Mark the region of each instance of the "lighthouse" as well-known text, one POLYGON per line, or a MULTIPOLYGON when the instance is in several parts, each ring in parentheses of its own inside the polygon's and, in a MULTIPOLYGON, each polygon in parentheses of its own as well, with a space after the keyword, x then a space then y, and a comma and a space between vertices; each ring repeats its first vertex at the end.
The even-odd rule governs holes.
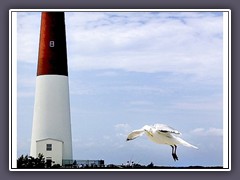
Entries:
POLYGON ((72 160, 72 143, 71 130, 70 107, 69 91, 68 74, 67 53, 64 12, 42 12, 41 17, 40 37, 39 48, 37 71, 35 97, 32 132, 30 155, 34 157, 37 157, 39 153, 43 154, 48 165, 58 164, 63 165, 64 161, 72 160))

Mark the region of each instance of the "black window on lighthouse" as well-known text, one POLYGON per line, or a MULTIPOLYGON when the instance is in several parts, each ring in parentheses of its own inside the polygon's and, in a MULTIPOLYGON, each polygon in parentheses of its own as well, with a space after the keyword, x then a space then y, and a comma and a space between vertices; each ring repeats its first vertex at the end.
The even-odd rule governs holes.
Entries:
POLYGON ((52 151, 52 144, 46 144, 46 150, 48 151, 52 151))

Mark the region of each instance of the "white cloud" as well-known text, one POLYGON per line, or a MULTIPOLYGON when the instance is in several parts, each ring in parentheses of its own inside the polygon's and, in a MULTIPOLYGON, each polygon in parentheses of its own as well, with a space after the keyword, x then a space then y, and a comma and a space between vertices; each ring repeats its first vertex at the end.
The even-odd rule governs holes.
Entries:
POLYGON ((125 140, 127 136, 127 135, 130 131, 131 128, 129 124, 125 123, 119 123, 121 124, 116 124, 114 127, 116 132, 116 136, 122 138, 120 139, 124 139, 125 140))
POLYGON ((130 129, 130 125, 126 123, 119 123, 121 124, 117 124, 114 126, 116 130, 122 130, 126 131, 126 130, 130 129))
MULTIPOLYGON (((222 18, 213 16, 209 14, 190 13, 188 17, 186 12, 184 16, 179 13, 175 13, 175 18, 169 18, 170 12, 165 17, 161 19, 161 15, 145 13, 141 14, 137 13, 118 13, 114 19, 119 19, 115 21, 105 15, 99 15, 97 21, 91 21, 92 25, 94 22, 97 24, 92 29, 80 27, 71 30, 71 25, 69 25, 69 52, 72 52, 69 59, 71 67, 76 70, 81 69, 121 69, 129 71, 146 72, 157 72, 162 71, 194 74, 199 77, 215 77, 221 75, 221 71, 222 53, 222 39, 217 36, 222 34, 222 18), (104 25, 96 22, 109 20, 111 22, 104 25), (177 18, 178 14, 182 19, 177 18), (184 19, 185 23, 181 23, 184 19), (137 18, 137 15, 142 18, 137 18)), ((90 14, 85 14, 82 18, 86 18, 90 14)), ((85 25, 90 22, 86 21, 85 25)))
POLYGON ((219 96, 216 100, 216 97, 209 97, 206 99, 207 98, 203 98, 200 100, 191 100, 191 102, 178 102, 173 105, 173 108, 179 109, 190 110, 205 110, 203 111, 210 110, 222 110, 223 106, 223 103, 221 98, 219 96))
POLYGON ((102 77, 100 76, 107 77, 115 77, 119 75, 120 74, 115 71, 106 71, 102 72, 96 75, 98 76, 102 77))
MULTIPOLYGON (((119 69, 128 71, 143 72, 172 72, 190 74, 199 78, 209 79, 221 76, 222 72, 222 16, 217 16, 212 13, 171 12, 159 13, 155 13, 107 12, 78 12, 71 13, 65 13, 68 50, 69 67, 73 70, 110 69, 119 69)), ((40 13, 19 13, 18 20, 18 60, 30 63, 36 63, 38 51, 40 17, 40 13)))
POLYGON ((207 133, 210 135, 215 136, 222 136, 223 134, 223 129, 214 128, 210 128, 207 133))
POLYGON ((137 106, 146 106, 153 105, 153 102, 147 101, 133 101, 129 102, 130 105, 137 106))
POLYGON ((120 87, 116 86, 110 87, 111 90, 124 91, 130 92, 134 92, 136 94, 161 94, 165 93, 165 90, 159 87, 150 86, 142 85, 125 85, 121 86, 118 86, 120 87))
POLYGON ((217 128, 212 128, 212 127, 208 129, 204 128, 197 128, 191 131, 192 134, 200 136, 223 136, 223 129, 217 128))
POLYGON ((38 58, 39 35, 40 29, 40 13, 37 12, 33 13, 18 12, 17 15, 17 34, 18 32, 17 41, 17 57, 18 61, 20 61, 30 63, 36 63, 38 58))

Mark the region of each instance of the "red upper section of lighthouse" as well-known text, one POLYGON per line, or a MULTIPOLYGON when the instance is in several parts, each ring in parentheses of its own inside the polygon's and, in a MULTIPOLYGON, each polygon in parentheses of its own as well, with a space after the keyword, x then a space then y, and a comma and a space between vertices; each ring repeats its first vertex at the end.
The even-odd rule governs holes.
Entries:
POLYGON ((41 20, 40 39, 39 51, 38 64, 37 75, 57 74, 58 75, 68 75, 67 59, 66 44, 65 23, 64 16, 64 12, 42 12, 41 20))

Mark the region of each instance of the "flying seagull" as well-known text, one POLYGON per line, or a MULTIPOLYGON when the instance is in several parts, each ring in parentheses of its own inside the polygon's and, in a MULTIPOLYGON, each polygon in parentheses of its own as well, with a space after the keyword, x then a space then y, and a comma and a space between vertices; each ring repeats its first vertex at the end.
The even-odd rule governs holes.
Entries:
POLYGON ((177 136, 181 134, 180 132, 166 125, 162 124, 156 124, 152 126, 146 125, 140 129, 132 131, 128 136, 127 139, 127 141, 132 140, 144 134, 146 134, 149 139, 154 142, 158 144, 163 144, 170 145, 172 148, 172 156, 174 160, 174 161, 178 160, 178 157, 176 153, 178 143, 179 144, 189 147, 191 147, 197 149, 199 148, 195 146, 194 146, 177 136))

